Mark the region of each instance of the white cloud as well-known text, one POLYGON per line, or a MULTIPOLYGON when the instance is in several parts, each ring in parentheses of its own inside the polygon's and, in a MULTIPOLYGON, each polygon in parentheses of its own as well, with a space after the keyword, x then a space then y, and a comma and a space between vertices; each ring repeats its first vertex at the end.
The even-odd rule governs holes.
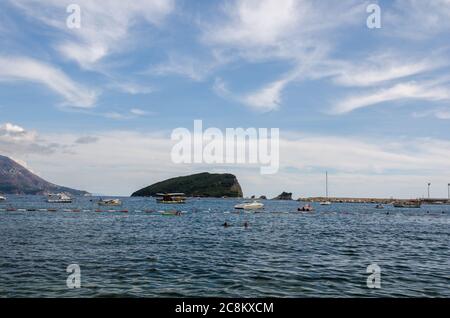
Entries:
MULTIPOLYGON (((34 170, 39 171, 42 176, 56 183, 97 193, 128 195, 139 188, 170 177, 203 171, 229 172, 236 174, 244 187, 247 195, 260 194, 274 196, 282 191, 293 191, 298 196, 323 195, 324 187, 323 175, 325 170, 333 171, 330 184, 332 191, 332 195, 387 196, 417 197, 422 195, 425 183, 431 180, 435 184, 442 183, 441 195, 445 189, 443 180, 450 168, 450 141, 426 138, 406 139, 365 139, 351 136, 345 137, 285 133, 280 142, 280 172, 272 176, 261 176, 258 168, 245 165, 181 165, 173 164, 170 158, 172 144, 168 132, 142 133, 127 131, 98 131, 89 133, 87 140, 85 134, 44 134, 38 138, 50 144, 64 145, 53 149, 53 152, 24 151, 19 140, 5 144, 0 137, 0 152, 9 154, 17 159, 25 159, 34 170)), ((11 124, 0 129, 20 134, 21 129, 11 124)))
POLYGON ((150 114, 149 112, 138 108, 134 108, 130 110, 130 113, 137 116, 145 116, 150 114))
POLYGON ((130 2, 119 0, 100 1, 80 0, 75 1, 81 7, 81 29, 69 29, 66 25, 66 18, 70 15, 65 11, 68 5, 75 2, 68 0, 15 0, 11 2, 31 17, 43 22, 66 34, 56 46, 57 50, 66 57, 76 61, 84 68, 91 69, 103 58, 112 53, 123 50, 128 46, 123 44, 130 40, 132 27, 141 21, 157 26, 161 24, 165 17, 174 10, 174 0, 135 0, 130 2))
POLYGON ((308 4, 304 1, 286 0, 266 0, 262 1, 257 0, 237 1, 235 3, 224 8, 225 14, 229 17, 230 21, 224 25, 207 30, 204 36, 206 41, 218 44, 227 44, 247 46, 264 45, 262 46, 271 45, 298 29, 301 22, 300 16, 303 10, 305 17, 310 9, 308 4))
POLYGON ((381 89, 377 91, 348 97, 336 104, 331 112, 339 114, 347 113, 358 109, 391 101, 414 99, 432 101, 437 101, 450 100, 450 88, 443 86, 431 86, 425 83, 411 82, 406 83, 401 83, 385 89, 381 89))
POLYGON ((204 58, 196 58, 184 55, 176 54, 170 54, 167 61, 151 67, 146 73, 153 75, 165 76, 170 75, 174 75, 183 76, 191 79, 191 80, 199 82, 204 80, 214 71, 219 67, 227 63, 230 60, 220 54, 222 53, 213 51, 211 56, 204 58))
POLYGON ((449 61, 445 62, 443 58, 434 54, 425 59, 413 60, 400 53, 400 56, 392 54, 382 54, 380 55, 371 56, 361 63, 356 63, 342 62, 336 66, 337 70, 337 74, 332 80, 337 84, 347 86, 361 86, 361 87, 377 85, 387 82, 412 76, 432 71, 449 63, 449 61))
POLYGON ((60 145, 46 141, 39 136, 36 131, 29 131, 18 125, 10 123, 0 124, 0 154, 4 154, 13 156, 16 155, 25 155, 33 153, 46 154, 53 153, 60 145))
MULTIPOLYGON (((349 1, 336 1, 314 2, 303 0, 238 0, 227 3, 222 9, 223 16, 214 16, 214 21, 202 23, 203 34, 202 39, 205 44, 216 50, 224 50, 233 59, 243 59, 249 62, 257 62, 271 60, 281 60, 291 63, 293 68, 289 75, 273 81, 255 91, 244 94, 242 98, 234 98, 242 103, 255 109, 264 111, 277 109, 280 105, 284 88, 293 81, 303 79, 321 76, 328 76, 328 70, 329 59, 328 55, 336 39, 336 33, 345 28, 354 25, 358 22, 358 17, 364 16, 365 12, 364 3, 349 1)), ((231 96, 235 95, 229 92, 221 96, 231 96)))
POLYGON ((274 82, 256 91, 241 96, 230 91, 226 82, 220 78, 216 78, 213 87, 215 93, 223 98, 239 102, 257 111, 264 112, 272 111, 278 109, 281 103, 281 93, 285 86, 289 83, 289 79, 282 79, 274 82))
POLYGON ((263 111, 270 111, 275 110, 279 108, 281 103, 281 95, 282 91, 289 82, 289 79, 282 79, 269 84, 260 90, 250 94, 244 97, 243 102, 248 105, 256 109, 263 111))
MULTIPOLYGON (((113 111, 99 114, 102 116, 109 119, 120 120, 127 120, 134 119, 138 117, 149 116, 154 114, 155 113, 151 112, 138 108, 131 108, 131 109, 125 112, 121 112, 113 111)), ((95 115, 99 115, 96 112, 95 115)))
POLYGON ((155 90, 152 86, 148 85, 143 85, 135 83, 129 82, 124 82, 122 83, 117 83, 112 85, 112 87, 117 88, 121 91, 132 95, 147 94, 153 93, 155 90))
POLYGON ((60 95, 65 99, 65 106, 87 108, 92 107, 96 101, 97 96, 96 92, 77 83, 67 76, 64 72, 53 66, 30 58, 22 57, 12 57, 0 56, 0 81, 27 81, 41 84, 60 95))

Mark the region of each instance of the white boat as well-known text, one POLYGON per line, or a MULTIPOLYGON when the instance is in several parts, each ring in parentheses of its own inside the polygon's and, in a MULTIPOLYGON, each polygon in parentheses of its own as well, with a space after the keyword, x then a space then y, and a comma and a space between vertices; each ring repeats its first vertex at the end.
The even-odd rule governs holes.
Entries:
POLYGON ((328 206, 332 204, 330 201, 323 201, 325 202, 320 202, 320 205, 324 206, 328 206))
POLYGON ((0 195, 0 201, 6 201, 6 197, 0 195))
POLYGON ((122 204, 122 202, 118 199, 113 199, 105 200, 101 199, 98 203, 98 205, 103 206, 121 206, 122 204))
POLYGON ((64 193, 60 193, 56 194, 49 194, 47 200, 48 203, 72 203, 72 198, 66 194, 64 193))
POLYGON ((236 209, 245 210, 257 210, 262 209, 264 208, 264 204, 261 203, 256 201, 252 201, 254 202, 248 202, 236 205, 234 208, 236 209))

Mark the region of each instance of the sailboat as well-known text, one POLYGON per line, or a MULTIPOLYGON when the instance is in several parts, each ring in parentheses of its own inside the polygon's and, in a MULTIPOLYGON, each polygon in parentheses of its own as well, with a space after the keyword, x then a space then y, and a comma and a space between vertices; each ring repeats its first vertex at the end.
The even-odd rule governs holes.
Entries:
POLYGON ((328 206, 332 204, 328 199, 328 172, 326 172, 326 196, 327 200, 319 203, 321 204, 319 205, 328 206))

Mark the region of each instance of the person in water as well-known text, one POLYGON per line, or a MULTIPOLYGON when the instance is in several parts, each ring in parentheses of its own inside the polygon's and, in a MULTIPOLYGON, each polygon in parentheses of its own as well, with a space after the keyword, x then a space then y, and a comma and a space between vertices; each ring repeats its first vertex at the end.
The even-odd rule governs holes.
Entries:
POLYGON ((248 228, 249 227, 249 223, 247 222, 245 222, 244 225, 245 228, 248 228))
POLYGON ((227 228, 228 227, 230 226, 226 221, 223 225, 223 227, 227 228))

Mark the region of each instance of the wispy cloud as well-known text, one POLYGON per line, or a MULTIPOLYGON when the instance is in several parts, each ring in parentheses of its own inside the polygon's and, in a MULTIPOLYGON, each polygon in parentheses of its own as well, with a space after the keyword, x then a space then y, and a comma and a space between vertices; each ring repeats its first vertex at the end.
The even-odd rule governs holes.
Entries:
POLYGON ((194 81, 198 81, 199 82, 204 80, 220 67, 228 63, 231 60, 225 56, 219 51, 212 51, 211 55, 204 58, 183 55, 171 53, 168 57, 168 60, 162 63, 150 67, 146 74, 162 76, 174 75, 186 77, 194 81))
POLYGON ((428 72, 447 66, 450 62, 438 55, 434 54, 426 58, 412 59, 402 53, 398 54, 384 54, 373 55, 363 61, 354 63, 343 61, 335 66, 337 75, 333 77, 333 81, 337 84, 346 86, 361 87, 378 85, 395 80, 401 79, 428 72))
POLYGON ((123 112, 113 111, 104 113, 96 114, 109 119, 120 120, 127 120, 134 119, 140 117, 153 115, 155 113, 138 108, 133 108, 125 112, 123 112))
POLYGON ((247 106, 257 111, 266 112, 277 110, 281 103, 281 92, 289 81, 286 79, 282 79, 266 86, 261 89, 251 93, 243 95, 239 95, 230 91, 230 90, 226 82, 220 78, 216 78, 213 86, 213 90, 217 95, 222 97, 222 98, 238 102, 247 106))
POLYGON ((15 0, 11 2, 32 18, 35 18, 64 33, 60 41, 55 44, 56 49, 65 57, 75 61, 88 70, 95 68, 96 64, 109 54, 124 50, 127 46, 122 45, 125 41, 129 41, 132 36, 130 32, 135 24, 141 21, 157 26, 161 24, 165 17, 174 10, 174 1, 170 0, 136 0, 129 2, 118 0, 101 1, 81 0, 75 1, 81 8, 82 17, 80 29, 69 29, 66 25, 66 7, 74 1, 66 0, 15 0))
POLYGON ((392 11, 386 11, 383 17, 385 28, 389 30, 388 36, 405 38, 409 40, 418 41, 424 41, 434 36, 448 34, 450 31, 450 2, 447 0, 422 1, 418 0, 395 0, 392 11))
POLYGON ((110 85, 111 88, 118 89, 119 91, 133 95, 148 94, 155 92, 155 88, 153 86, 149 85, 143 85, 138 83, 132 82, 117 82, 110 85))
POLYGON ((73 80, 62 71, 54 66, 30 58, 20 57, 0 56, 0 81, 14 81, 18 82, 23 81, 38 83, 53 91, 65 99, 64 106, 87 108, 94 106, 98 95, 96 91, 87 88, 73 80))
POLYGON ((333 112, 339 114, 347 113, 358 109, 379 104, 386 102, 393 101, 414 99, 432 101, 437 101, 450 100, 450 88, 443 86, 432 86, 428 83, 408 82, 406 83, 401 83, 385 89, 381 89, 374 92, 359 94, 355 96, 350 96, 339 102, 333 107, 333 112))
MULTIPOLYGON (((289 0, 241 0, 229 2, 222 7, 223 16, 215 18, 214 22, 206 22, 202 25, 203 29, 202 42, 215 49, 221 49, 241 60, 252 62, 275 60, 285 61, 292 64, 294 69, 287 75, 268 83, 258 90, 248 93, 243 97, 237 99, 242 103, 256 110, 264 111, 278 109, 281 103, 283 90, 293 81, 309 78, 329 75, 329 71, 324 72, 323 63, 329 63, 329 54, 334 42, 333 38, 340 30, 357 23, 357 17, 364 13, 365 8, 361 2, 347 1, 334 2, 328 1, 318 3, 304 0, 299 1, 289 0), (335 12, 342 12, 338 16, 335 12)), ((228 96, 235 95, 230 93, 221 96, 228 96)))

